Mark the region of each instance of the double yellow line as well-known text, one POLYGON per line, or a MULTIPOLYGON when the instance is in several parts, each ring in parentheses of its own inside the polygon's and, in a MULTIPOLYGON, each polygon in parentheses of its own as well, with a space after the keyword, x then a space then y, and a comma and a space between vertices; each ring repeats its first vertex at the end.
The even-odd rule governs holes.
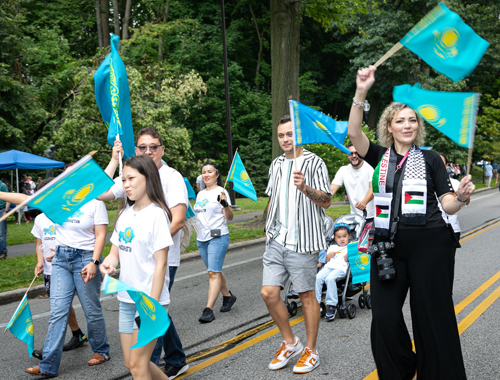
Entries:
MULTIPOLYGON (((279 329, 275 328, 267 332, 237 346, 229 349, 206 360, 192 367, 186 372, 178 378, 182 379, 226 358, 231 356, 278 333, 279 329)), ((187 362, 193 362, 237 343, 242 340, 274 325, 274 321, 269 321, 218 345, 202 352, 189 357, 187 362)), ((500 296, 500 287, 498 287, 470 313, 458 324, 459 335, 461 334, 476 321, 478 317, 496 301, 500 296)), ((489 288, 500 278, 500 271, 499 271, 456 306, 454 311, 457 315, 489 288)), ((500 225, 500 219, 497 219, 465 234, 459 242, 463 243, 495 227, 500 225)), ((378 379, 377 371, 375 370, 362 380, 373 380, 378 379)), ((289 322, 293 326, 303 321, 305 317, 301 316, 289 322)))

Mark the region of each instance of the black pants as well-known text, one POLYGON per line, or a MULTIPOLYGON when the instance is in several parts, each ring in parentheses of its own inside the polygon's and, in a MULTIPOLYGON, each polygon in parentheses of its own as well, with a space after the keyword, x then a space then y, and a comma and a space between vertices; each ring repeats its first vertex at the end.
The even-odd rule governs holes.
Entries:
POLYGON ((371 332, 371 341, 372 349, 380 380, 412 379, 417 370, 419 380, 460 380, 466 378, 452 296, 452 289, 454 270, 454 251, 450 234, 446 227, 441 228, 408 230, 398 229, 395 240, 396 246, 392 252, 396 274, 396 279, 387 281, 379 281, 375 258, 372 260, 371 271, 372 321, 371 332), (404 320, 402 310, 409 288, 410 290, 410 304, 414 337, 416 349, 416 355, 412 350, 411 339, 404 320))

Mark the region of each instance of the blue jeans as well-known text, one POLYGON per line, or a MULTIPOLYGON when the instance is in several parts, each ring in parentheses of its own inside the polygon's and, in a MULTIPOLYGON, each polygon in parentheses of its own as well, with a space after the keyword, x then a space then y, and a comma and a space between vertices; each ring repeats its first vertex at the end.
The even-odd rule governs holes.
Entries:
MULTIPOLYGON (((7 253, 7 221, 5 220, 1 222, 0 223, 0 253, 7 253)), ((0 216, 2 215, 4 210, 0 210, 0 216)))
POLYGON ((102 275, 97 268, 97 276, 86 284, 83 281, 80 274, 82 269, 91 262, 93 251, 81 250, 64 246, 57 246, 55 256, 52 262, 49 328, 43 348, 43 359, 40 363, 40 370, 49 376, 57 374, 61 360, 70 309, 76 290, 87 321, 87 333, 90 344, 94 353, 98 353, 104 356, 109 355, 110 347, 107 338, 105 321, 99 298, 102 275))
MULTIPOLYGON (((186 363, 186 356, 183 350, 182 344, 175 328, 172 318, 170 317, 171 322, 169 327, 163 337, 159 337, 158 339, 150 360, 157 365, 161 356, 162 348, 163 347, 165 353, 164 360, 167 365, 171 365, 178 368, 183 367, 186 363)), ((177 269, 178 268, 169 266, 169 276, 170 280, 169 287, 169 293, 172 287, 177 269)))
POLYGON ((325 302, 326 306, 337 306, 338 302, 338 297, 336 281, 339 278, 345 276, 346 272, 343 270, 335 268, 329 268, 325 267, 317 273, 316 282, 316 298, 319 304, 321 302, 322 288, 325 282, 327 287, 325 302))
POLYGON ((201 241, 197 240, 197 245, 199 249, 200 255, 209 272, 222 272, 222 268, 226 253, 229 245, 230 240, 228 234, 221 236, 217 238, 213 238, 207 241, 201 241))

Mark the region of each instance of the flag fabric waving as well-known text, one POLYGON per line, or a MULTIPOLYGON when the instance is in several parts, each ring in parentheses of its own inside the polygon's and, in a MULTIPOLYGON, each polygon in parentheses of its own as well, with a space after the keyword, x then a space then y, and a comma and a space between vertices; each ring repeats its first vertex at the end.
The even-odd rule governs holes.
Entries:
POLYGON ((193 188, 186 177, 183 177, 185 185, 186 186, 188 195, 188 199, 196 199, 196 195, 193 188))
POLYGON ((94 75, 95 87, 95 97, 104 122, 108 128, 108 132, 107 141, 113 147, 116 136, 118 134, 123 146, 125 159, 135 155, 134 147, 135 147, 131 113, 129 86, 127 79, 127 74, 125 66, 118 52, 119 42, 119 37, 113 34, 110 39, 111 51, 103 61, 97 70, 94 75))
POLYGON ((395 102, 400 102, 408 105, 421 115, 426 121, 448 137, 458 145, 462 147, 472 148, 474 139, 475 127, 479 101, 479 93, 451 92, 444 92, 424 90, 418 83, 413 86, 407 85, 395 86, 393 92, 393 98, 395 102))
POLYGON ((475 68, 489 46, 488 42, 475 33, 473 29, 463 22, 458 14, 449 10, 444 4, 440 3, 420 21, 399 42, 421 58, 438 72, 447 76, 456 82, 468 76, 475 68))
POLYGON ((78 210, 84 205, 90 201, 96 198, 109 189, 114 183, 94 160, 90 155, 86 155, 67 170, 54 179, 48 184, 34 194, 29 200, 28 205, 43 211, 49 219, 56 223, 61 225, 78 210))
POLYGON ((136 289, 105 274, 101 288, 104 294, 110 294, 122 291, 126 291, 135 303, 138 312, 140 316, 141 323, 140 325, 136 344, 131 347, 132 349, 142 347, 148 344, 154 339, 164 335, 170 324, 170 319, 164 307, 154 299, 143 292, 136 289))
POLYGON ((352 284, 356 284, 368 281, 370 280, 370 268, 371 258, 369 254, 358 251, 358 242, 348 243, 348 258, 352 275, 352 284))
POLYGON ((233 160, 229 173, 228 181, 233 183, 233 190, 251 199, 256 202, 257 198, 256 192, 253 186, 250 178, 237 151, 236 150, 233 160))
POLYGON ((31 357, 34 350, 34 331, 31 311, 28 303, 27 294, 25 294, 14 314, 9 322, 6 327, 6 330, 10 330, 12 334, 25 343, 26 343, 28 349, 29 357, 31 357))
POLYGON ((347 154, 352 154, 343 144, 347 134, 347 121, 336 121, 320 112, 293 100, 289 100, 290 114, 293 127, 295 145, 299 145, 315 143, 329 143, 347 154))

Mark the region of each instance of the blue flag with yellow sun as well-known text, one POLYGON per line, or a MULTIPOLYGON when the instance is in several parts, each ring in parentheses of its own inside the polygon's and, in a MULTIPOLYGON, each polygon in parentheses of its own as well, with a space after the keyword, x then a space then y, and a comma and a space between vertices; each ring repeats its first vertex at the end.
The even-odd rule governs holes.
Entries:
POLYGON ((393 98, 395 102, 400 102, 406 104, 417 112, 430 124, 444 134, 461 147, 472 148, 473 146, 477 113, 479 101, 479 93, 451 92, 445 92, 425 90, 418 83, 413 86, 409 85, 405 85, 395 86, 393 90, 393 98))
POLYGON ((124 157, 128 158, 135 155, 135 146, 131 112, 130 95, 126 69, 124 64, 118 52, 119 46, 119 37, 112 33, 110 41, 111 52, 108 54, 94 74, 95 90, 95 98, 104 122, 108 128, 108 134, 107 139, 109 144, 113 147, 116 136, 119 135, 124 151, 124 157))
POLYGON ((347 134, 347 127, 348 123, 345 121, 337 121, 320 112, 293 100, 289 100, 290 112, 294 135, 294 145, 301 145, 315 143, 329 143, 347 154, 352 154, 343 144, 347 134))
POLYGON ((352 275, 352 283, 355 284, 366 282, 370 280, 370 268, 371 258, 369 254, 358 251, 358 242, 348 243, 348 258, 351 271, 352 275))
POLYGON ((233 183, 233 190, 251 199, 256 202, 257 200, 257 195, 250 178, 237 151, 236 151, 229 173, 228 181, 233 183))
POLYGON ((170 324, 170 319, 164 307, 157 301, 143 292, 136 289, 106 274, 101 287, 103 294, 111 294, 126 290, 134 302, 140 317, 140 325, 136 344, 131 347, 132 349, 142 347, 148 344, 153 340, 165 334, 170 324))
POLYGON ((42 210, 51 221, 57 224, 61 225, 84 205, 90 201, 96 198, 109 189, 114 183, 94 160, 90 155, 86 155, 76 163, 34 194, 28 202, 29 206, 42 210))
POLYGON ((463 22, 458 14, 449 10, 444 4, 440 3, 420 21, 401 39, 400 43, 417 55, 438 72, 448 77, 456 82, 466 77, 475 69, 490 44, 475 33, 473 29, 463 22))
POLYGON ((30 358, 34 350, 34 331, 31 311, 28 303, 27 294, 25 294, 14 314, 9 322, 6 327, 6 330, 9 330, 15 336, 20 340, 27 344, 28 351, 30 358))

